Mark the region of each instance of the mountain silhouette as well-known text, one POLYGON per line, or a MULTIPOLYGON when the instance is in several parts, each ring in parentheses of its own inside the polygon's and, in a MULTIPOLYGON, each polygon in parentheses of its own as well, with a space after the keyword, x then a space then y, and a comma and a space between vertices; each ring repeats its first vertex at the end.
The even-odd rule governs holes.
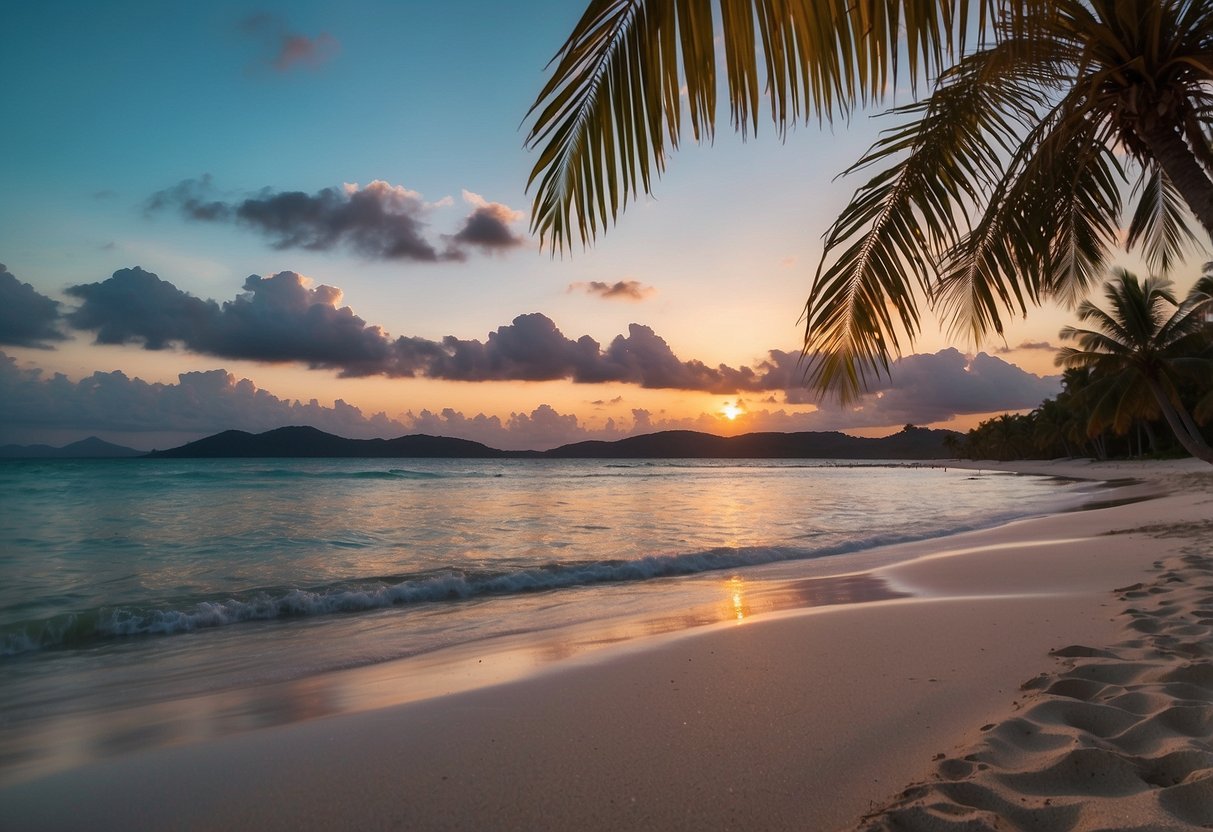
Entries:
POLYGON ((12 444, 0 446, 0 458, 13 459, 36 459, 40 458, 75 459, 124 458, 142 456, 144 452, 104 441, 94 436, 58 448, 43 444, 23 445, 12 444))
POLYGON ((357 458, 631 458, 728 459, 756 458, 773 459, 936 459, 952 457, 943 440, 955 432, 908 426, 897 434, 877 439, 850 436, 839 432, 751 433, 731 438, 693 431, 665 431, 612 441, 588 441, 569 444, 544 452, 499 450, 474 441, 420 434, 388 439, 350 439, 336 436, 312 427, 298 426, 281 428, 258 434, 230 430, 172 449, 153 452, 147 456, 158 458, 346 457, 357 458))

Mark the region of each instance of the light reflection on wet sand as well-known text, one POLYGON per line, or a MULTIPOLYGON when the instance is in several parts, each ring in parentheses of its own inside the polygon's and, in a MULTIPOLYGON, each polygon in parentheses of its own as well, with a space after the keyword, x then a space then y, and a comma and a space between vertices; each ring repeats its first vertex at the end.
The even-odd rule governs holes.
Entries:
POLYGON ((291 681, 271 683, 101 712, 76 712, 30 723, 0 724, 0 787, 94 761, 148 749, 200 742, 234 734, 325 717, 392 706, 513 681, 573 660, 595 660, 613 650, 641 647, 648 641, 714 625, 742 625, 758 615, 795 609, 872 602, 908 597, 869 572, 785 581, 750 580, 737 575, 718 581, 719 600, 668 614, 649 614, 476 641, 416 656, 363 667, 327 672, 291 681))

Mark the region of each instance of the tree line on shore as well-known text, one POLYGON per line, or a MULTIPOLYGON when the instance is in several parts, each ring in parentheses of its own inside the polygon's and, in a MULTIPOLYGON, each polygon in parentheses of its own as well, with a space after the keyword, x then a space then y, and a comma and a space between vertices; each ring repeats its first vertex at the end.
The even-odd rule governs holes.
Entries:
POLYGON ((998 459, 1077 457, 1109 458, 1192 455, 1213 464, 1213 311, 1213 266, 1213 262, 1185 299, 1177 300, 1167 280, 1156 278, 1141 280, 1127 271, 1118 271, 1105 285, 1106 310, 1087 300, 1077 308, 1080 321, 1091 328, 1068 326, 1060 334, 1078 345, 1060 349, 1055 362, 1064 369, 1061 393, 1025 414, 1004 414, 985 421, 963 436, 955 435, 945 440, 959 458, 998 459))

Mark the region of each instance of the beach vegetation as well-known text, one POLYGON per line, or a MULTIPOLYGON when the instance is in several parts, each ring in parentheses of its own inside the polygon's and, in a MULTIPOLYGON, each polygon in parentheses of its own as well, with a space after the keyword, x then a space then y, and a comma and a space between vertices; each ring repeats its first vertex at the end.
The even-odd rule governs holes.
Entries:
POLYGON ((923 306, 941 315, 954 332, 975 343, 1004 331, 1004 320, 1051 299, 1075 307, 1106 274, 1111 256, 1121 245, 1139 253, 1154 274, 1164 275, 1201 243, 1191 220, 1213 236, 1213 155, 1208 124, 1213 102, 1213 5, 1201 0, 752 0, 593 0, 553 61, 553 73, 532 107, 527 145, 539 151, 528 185, 534 189, 532 229, 555 254, 592 241, 660 176, 686 122, 697 142, 713 137, 718 83, 726 93, 733 127, 744 135, 756 133, 763 100, 780 138, 797 121, 832 121, 879 102, 900 83, 908 82, 914 99, 887 112, 892 124, 846 174, 870 175, 825 234, 823 251, 803 313, 806 380, 822 394, 853 402, 921 332, 923 306), (717 80, 718 41, 723 55, 723 80, 717 80))
MULTIPOLYGON (((1076 342, 1078 347, 1062 347, 1055 360, 1060 367, 1089 369, 1091 379, 1082 396, 1090 406, 1088 431, 1109 427, 1123 435, 1136 422, 1162 417, 1186 452, 1213 464, 1213 452, 1180 394, 1181 381, 1190 380, 1206 391, 1213 389, 1213 331, 1207 319, 1213 308, 1212 281, 1207 274, 1182 302, 1175 298, 1170 280, 1153 277, 1142 279, 1125 270, 1118 270, 1103 288, 1107 309, 1085 300, 1076 310, 1082 326, 1068 326, 1060 332, 1061 339, 1076 342)), ((1204 411, 1203 398, 1197 406, 1204 411)))
POLYGON ((1189 455, 1213 462, 1209 450, 1213 419, 1213 264, 1206 265, 1206 273, 1182 301, 1178 301, 1168 280, 1156 278, 1142 280, 1127 271, 1119 271, 1103 286, 1107 309, 1085 301, 1078 309, 1081 326, 1067 327, 1060 335, 1078 345, 1061 349, 1056 360, 1063 368, 1062 391, 1027 414, 1006 414, 987 420, 971 430, 950 448, 959 457, 977 459, 1088 457, 1099 459, 1130 457, 1168 458, 1189 455))

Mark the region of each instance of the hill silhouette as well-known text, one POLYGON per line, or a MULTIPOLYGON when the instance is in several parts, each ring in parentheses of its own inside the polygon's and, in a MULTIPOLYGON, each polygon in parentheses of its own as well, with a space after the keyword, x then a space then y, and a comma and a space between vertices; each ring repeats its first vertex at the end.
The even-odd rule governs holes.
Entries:
POLYGON ((505 451, 467 440, 418 434, 389 439, 349 439, 329 434, 312 427, 294 426, 253 434, 242 431, 229 430, 176 448, 148 454, 155 458, 349 457, 354 458, 669 458, 692 459, 793 458, 840 459, 938 459, 952 456, 943 442, 955 432, 908 426, 897 434, 881 438, 854 437, 840 432, 751 433, 729 438, 695 431, 665 431, 612 441, 588 441, 569 444, 547 451, 505 451))
POLYGON ((795 458, 842 459, 934 459, 955 456, 944 445, 945 438, 955 432, 908 426, 899 433, 881 438, 854 437, 840 432, 759 432, 727 437, 692 431, 667 431, 631 437, 611 442, 589 441, 562 446, 547 452, 545 456, 562 458, 795 458))
POLYGON ((505 452, 468 440, 419 434, 389 439, 351 439, 337 436, 309 426, 290 426, 255 434, 232 429, 173 449, 153 452, 147 456, 158 458, 237 458, 268 457, 325 458, 392 458, 401 457, 424 458, 495 458, 505 456, 505 452))
POLYGON ((60 447, 53 447, 45 444, 25 445, 12 444, 0 446, 0 458, 11 459, 88 459, 137 457, 143 455, 142 451, 107 442, 94 436, 60 447))

